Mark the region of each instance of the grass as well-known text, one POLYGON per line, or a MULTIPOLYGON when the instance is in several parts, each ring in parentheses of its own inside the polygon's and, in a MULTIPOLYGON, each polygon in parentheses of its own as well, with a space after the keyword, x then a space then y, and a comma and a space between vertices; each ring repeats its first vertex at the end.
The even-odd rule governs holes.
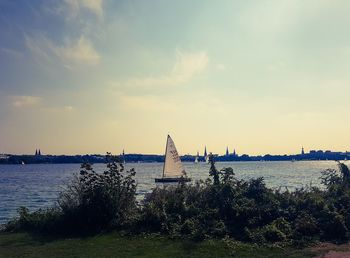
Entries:
POLYGON ((311 257, 316 254, 310 249, 301 250, 297 249, 276 247, 260 247, 250 244, 245 244, 237 242, 229 242, 221 240, 207 240, 200 242, 195 242, 187 240, 173 240, 165 237, 157 236, 144 236, 130 237, 122 236, 117 233, 108 233, 91 237, 81 238, 58 238, 52 239, 41 236, 37 236, 26 233, 0 233, 0 257, 311 257))

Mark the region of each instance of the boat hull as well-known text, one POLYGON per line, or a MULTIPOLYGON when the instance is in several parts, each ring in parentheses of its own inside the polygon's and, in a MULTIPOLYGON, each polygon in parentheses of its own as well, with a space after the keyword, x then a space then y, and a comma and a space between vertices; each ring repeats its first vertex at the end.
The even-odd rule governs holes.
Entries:
POLYGON ((155 178, 155 182, 158 183, 164 183, 181 182, 190 182, 191 180, 191 178, 177 177, 172 178, 168 177, 166 178, 155 178))

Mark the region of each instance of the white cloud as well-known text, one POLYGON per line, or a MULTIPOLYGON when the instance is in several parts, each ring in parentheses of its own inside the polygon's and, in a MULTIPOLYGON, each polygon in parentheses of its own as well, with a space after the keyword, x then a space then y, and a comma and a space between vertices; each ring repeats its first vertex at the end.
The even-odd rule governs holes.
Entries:
POLYGON ((100 60, 100 56, 94 48, 91 42, 88 40, 83 36, 81 36, 78 40, 67 45, 63 47, 54 47, 54 52, 61 58, 63 62, 68 62, 68 64, 66 65, 73 64, 80 64, 95 65, 99 64, 100 60))
POLYGON ((173 68, 171 75, 171 77, 176 78, 180 81, 185 81, 190 80, 193 76, 202 72, 207 67, 209 60, 209 59, 206 52, 202 51, 203 52, 191 53, 185 53, 178 50, 177 49, 176 58, 176 62, 173 68))
POLYGON ((71 106, 64 106, 64 110, 67 111, 72 111, 74 108, 71 106))
POLYGON ((42 99, 40 97, 32 96, 12 96, 11 99, 12 100, 11 103, 13 107, 20 108, 24 108, 38 106, 40 105, 42 99))
POLYGON ((216 67, 217 69, 223 71, 227 69, 225 65, 223 64, 218 64, 216 67))
POLYGON ((288 1, 283 1, 273 2, 269 1, 265 2, 263 1, 252 4, 248 4, 246 8, 241 11, 237 17, 239 22, 247 32, 247 33, 251 33, 266 37, 268 36, 275 35, 276 33, 288 31, 288 30, 297 20, 297 14, 300 3, 299 1, 286 0, 288 1))
MULTIPOLYGON (((58 15, 65 19, 67 23, 65 29, 81 36, 63 38, 63 41, 56 41, 46 36, 46 33, 29 33, 24 35, 26 47, 30 50, 35 57, 35 59, 45 70, 48 63, 54 64, 60 62, 63 66, 69 69, 73 69, 84 65, 96 65, 100 63, 101 58, 90 39, 96 38, 95 32, 98 30, 94 27, 94 24, 100 24, 86 15, 86 10, 101 19, 103 18, 103 0, 65 0, 57 3, 56 4, 46 5, 46 11, 52 14, 58 15)), ((71 33, 66 33, 66 35, 71 35, 71 33)))
POLYGON ((43 98, 36 96, 19 95, 17 96, 7 96, 10 101, 10 105, 15 108, 20 109, 36 108, 36 110, 44 111, 49 112, 69 112, 74 111, 74 107, 70 105, 64 105, 66 106, 60 105, 57 106, 53 105, 47 105, 44 100, 43 98))
MULTIPOLYGON (((203 117, 203 118, 208 117, 208 114, 214 114, 217 116, 226 116, 236 112, 232 108, 232 104, 225 98, 220 97, 215 91, 209 91, 205 90, 198 93, 197 99, 185 93, 180 95, 154 95, 150 94, 142 95, 133 95, 118 91, 119 92, 112 92, 113 96, 113 102, 117 103, 118 107, 122 109, 126 112, 154 112, 164 114, 180 115, 183 116, 196 114, 196 118, 203 117), (191 112, 187 111, 191 110, 191 112)), ((233 107, 239 106, 238 104, 233 107)))
POLYGON ((58 58, 64 66, 70 69, 74 68, 80 65, 96 65, 100 63, 100 56, 94 48, 91 42, 86 38, 82 36, 78 39, 74 41, 68 41, 62 46, 57 45, 49 39, 42 35, 38 35, 35 37, 31 37, 25 34, 25 42, 28 49, 33 53, 36 58, 40 63, 45 62, 56 62, 58 58))
POLYGON ((55 47, 51 41, 45 37, 41 35, 37 35, 32 37, 28 35, 25 34, 24 37, 26 46, 34 56, 35 60, 40 64, 45 65, 46 63, 50 63, 53 62, 52 55, 52 53, 55 47))
POLYGON ((70 12, 70 15, 74 17, 78 16, 81 10, 84 9, 89 11, 96 15, 99 18, 103 18, 103 1, 101 0, 65 0, 65 3, 68 8, 70 12))
POLYGON ((141 77, 131 78, 125 81, 116 83, 117 86, 121 86, 134 87, 132 86, 141 87, 147 87, 168 86, 181 84, 190 81, 194 76, 203 72, 207 67, 209 60, 207 53, 203 51, 202 52, 188 53, 177 50, 176 53, 176 60, 174 65, 172 69, 169 74, 156 77, 141 77))

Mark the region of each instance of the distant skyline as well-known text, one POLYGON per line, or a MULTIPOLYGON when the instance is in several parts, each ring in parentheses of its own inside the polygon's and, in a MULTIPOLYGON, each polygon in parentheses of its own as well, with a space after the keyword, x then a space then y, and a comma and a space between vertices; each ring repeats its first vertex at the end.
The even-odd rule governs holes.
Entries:
MULTIPOLYGON (((211 153, 215 155, 224 156, 234 155, 235 156, 249 155, 250 156, 279 155, 297 155, 301 154, 302 155, 312 153, 320 152, 327 153, 327 152, 334 153, 347 153, 350 151, 346 150, 335 150, 325 149, 327 150, 315 149, 305 150, 305 148, 301 148, 299 152, 291 153, 262 153, 258 154, 246 153, 238 153, 235 149, 232 151, 227 152, 227 149, 225 149, 225 152, 216 152, 208 151, 207 154, 211 153)), ((35 153, 0 153, 0 155, 4 154, 15 155, 31 155, 35 156, 48 155, 67 155, 67 153, 41 153, 41 149, 35 149, 35 153)), ((116 152, 112 152, 113 155, 126 155, 130 154, 153 155, 164 155, 164 153, 151 153, 131 152, 127 152, 126 153, 124 149, 121 153, 116 152)), ((182 153, 179 155, 184 156, 188 155, 195 156, 196 156, 198 153, 200 157, 206 156, 205 151, 198 151, 195 153, 182 153)), ((70 155, 104 155, 107 153, 72 153, 70 155)))
POLYGON ((207 0, 177 1, 152 0, 148 1, 74 0, 55 1, 51 0, 21 1, 0 0, 0 153, 29 154, 40 148, 42 152, 52 154, 121 153, 124 148, 127 153, 164 153, 166 134, 171 135, 180 154, 203 152, 205 144, 208 151, 225 154, 226 146, 240 154, 291 154, 300 152, 301 148, 344 151, 350 150, 350 115, 350 1, 336 0, 323 0, 211 1, 207 0))

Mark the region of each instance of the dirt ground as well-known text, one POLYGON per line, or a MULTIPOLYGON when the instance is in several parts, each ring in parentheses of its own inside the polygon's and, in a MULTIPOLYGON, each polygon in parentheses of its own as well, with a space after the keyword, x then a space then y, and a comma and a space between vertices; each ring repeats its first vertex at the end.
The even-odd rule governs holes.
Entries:
POLYGON ((350 258, 350 245, 349 243, 345 244, 337 245, 330 243, 323 243, 311 248, 311 250, 317 254, 319 254, 315 257, 320 258, 350 258))

